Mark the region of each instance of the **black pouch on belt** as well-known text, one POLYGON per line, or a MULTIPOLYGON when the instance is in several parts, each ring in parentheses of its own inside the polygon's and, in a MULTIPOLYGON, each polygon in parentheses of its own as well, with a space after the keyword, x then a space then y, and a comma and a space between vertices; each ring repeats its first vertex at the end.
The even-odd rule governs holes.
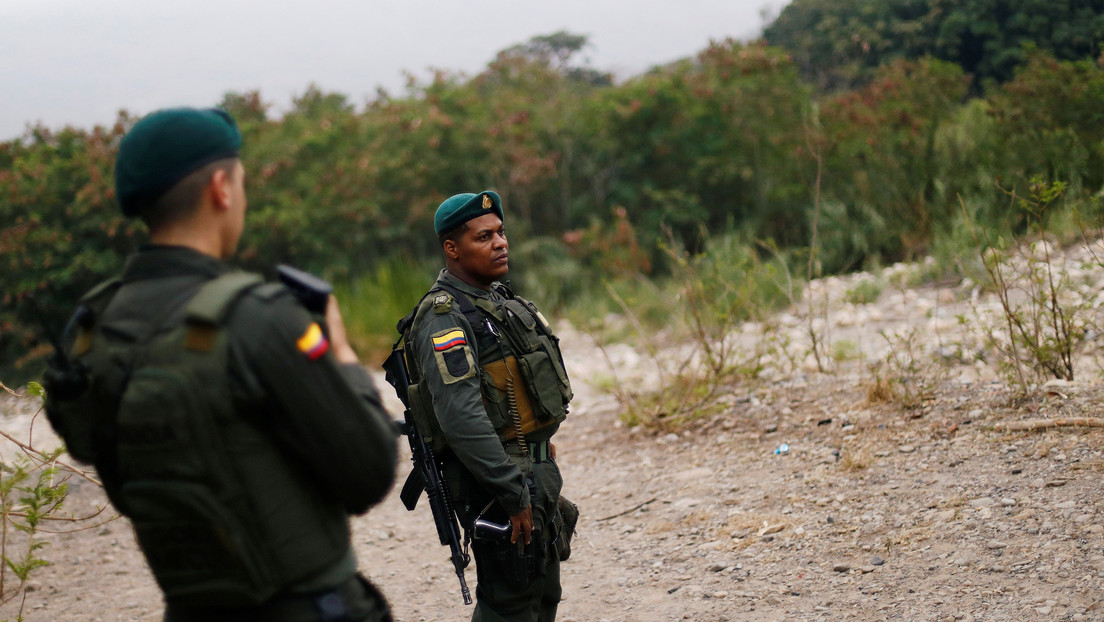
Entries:
POLYGON ((579 517, 579 511, 577 505, 561 495, 558 500, 553 532, 554 538, 553 545, 557 556, 560 561, 567 561, 571 554, 571 543, 579 517))

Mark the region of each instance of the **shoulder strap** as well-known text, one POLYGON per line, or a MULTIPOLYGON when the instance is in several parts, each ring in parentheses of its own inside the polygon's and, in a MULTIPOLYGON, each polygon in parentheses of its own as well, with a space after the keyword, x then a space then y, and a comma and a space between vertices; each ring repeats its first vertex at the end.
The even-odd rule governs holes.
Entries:
POLYGON ((450 285, 443 283, 438 283, 430 292, 442 290, 451 295, 456 302, 474 332, 478 334, 483 334, 487 332, 483 320, 478 311, 475 305, 468 296, 458 289, 450 285))
POLYGON ((102 300, 106 297, 108 301, 117 291, 123 282, 121 277, 114 277, 98 284, 80 298, 79 304, 97 310, 101 310, 106 305, 102 304, 102 300))
POLYGON ((188 304, 186 310, 186 317, 188 321, 216 325, 221 324, 229 311, 241 295, 253 287, 263 283, 262 277, 258 274, 243 272, 232 272, 223 275, 203 285, 199 291, 188 304))

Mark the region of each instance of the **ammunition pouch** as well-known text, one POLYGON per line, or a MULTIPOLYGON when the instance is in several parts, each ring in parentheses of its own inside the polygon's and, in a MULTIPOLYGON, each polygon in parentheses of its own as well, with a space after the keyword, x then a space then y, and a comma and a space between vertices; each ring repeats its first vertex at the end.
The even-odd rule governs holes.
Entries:
POLYGON ((432 406, 432 397, 419 382, 408 386, 407 391, 410 411, 419 433, 435 454, 440 455, 447 449, 447 442, 441 429, 432 406))
POLYGON ((567 561, 571 554, 571 544, 579 516, 578 506, 560 494, 557 505, 557 509, 552 520, 553 545, 554 551, 560 561, 567 561))

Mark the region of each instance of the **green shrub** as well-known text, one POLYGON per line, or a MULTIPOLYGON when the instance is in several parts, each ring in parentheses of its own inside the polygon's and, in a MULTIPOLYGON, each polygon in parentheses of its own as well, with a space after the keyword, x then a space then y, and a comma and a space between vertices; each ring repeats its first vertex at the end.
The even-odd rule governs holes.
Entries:
POLYGON ((360 355, 363 362, 370 365, 382 362, 391 345, 399 337, 395 327, 399 319, 410 312, 433 283, 440 267, 428 261, 395 258, 377 263, 373 271, 362 273, 349 280, 335 283, 335 295, 339 301, 350 342, 360 355))

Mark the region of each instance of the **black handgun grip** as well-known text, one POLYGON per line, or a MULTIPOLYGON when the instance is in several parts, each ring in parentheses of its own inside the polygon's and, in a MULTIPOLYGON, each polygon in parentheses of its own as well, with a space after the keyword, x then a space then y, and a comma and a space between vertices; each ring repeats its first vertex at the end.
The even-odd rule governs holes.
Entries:
POLYGON ((280 281, 294 292, 296 296, 308 310, 321 315, 325 314, 328 299, 333 291, 332 284, 314 275, 285 264, 277 266, 277 274, 280 281))

